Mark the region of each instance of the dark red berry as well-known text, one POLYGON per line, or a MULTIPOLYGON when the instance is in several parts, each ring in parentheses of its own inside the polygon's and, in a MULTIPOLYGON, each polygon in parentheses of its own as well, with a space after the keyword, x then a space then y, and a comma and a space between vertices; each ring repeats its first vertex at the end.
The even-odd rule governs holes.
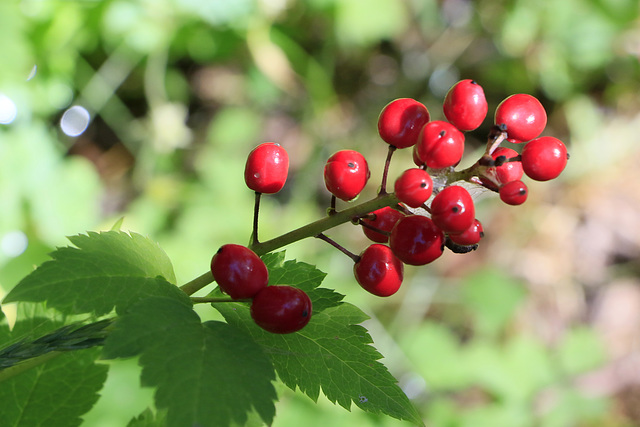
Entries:
POLYGON ((403 279, 404 265, 393 253, 389 247, 381 244, 372 244, 363 251, 360 255, 360 260, 354 264, 354 274, 357 281, 364 289, 373 294, 378 296, 385 297, 392 295, 397 292, 401 285, 403 279))
POLYGON ((506 183, 499 188, 499 195, 501 200, 506 203, 510 205, 519 205, 525 202, 527 198, 528 192, 527 186, 520 180, 517 180, 506 183))
POLYGON ((406 169, 395 182, 394 187, 395 194, 400 201, 408 206, 415 208, 422 206, 428 200, 432 193, 433 187, 433 183, 431 177, 425 170, 417 168, 406 169))
POLYGON ((389 241, 390 247, 396 257, 406 264, 413 265, 424 265, 433 261, 442 255, 444 248, 444 232, 434 224, 432 220, 426 217, 418 215, 410 215, 402 218, 397 222, 392 231, 389 241))
MULTIPOLYGON (((487 173, 488 174, 492 175, 499 184, 505 184, 505 183, 521 179, 523 175, 523 169, 521 161, 512 161, 510 162, 505 162, 499 166, 488 168, 487 173)), ((491 157, 495 160, 502 156, 506 159, 509 159, 518 156, 518 153, 513 149, 506 147, 499 147, 492 153, 491 157)))
POLYGON ((364 234, 371 240, 378 243, 387 243, 389 239, 389 235, 378 232, 368 227, 371 227, 384 232, 390 233, 396 222, 405 215, 403 213, 391 207, 387 206, 372 212, 373 218, 363 218, 362 222, 366 224, 362 226, 364 234))
POLYGON ((398 148, 404 148, 412 146, 416 144, 421 128, 428 122, 430 118, 429 112, 425 106, 416 100, 408 98, 401 98, 393 101, 386 105, 381 112, 378 121, 378 130, 381 137, 385 142, 398 148))
POLYGON ((420 160, 429 167, 435 169, 439 169, 451 166, 455 166, 461 159, 464 151, 464 143, 465 139, 464 134, 453 125, 447 122, 441 121, 433 121, 426 124, 423 128, 419 136, 417 146, 417 155, 420 160))
POLYGON ((537 98, 527 94, 516 94, 510 96, 501 102, 498 106, 495 113, 495 124, 500 126, 505 124, 509 142, 518 143, 528 141, 540 135, 546 126, 547 120, 546 112, 544 108, 537 98))
POLYGON ((221 290, 229 295, 234 299, 240 299, 251 298, 264 288, 266 287, 269 279, 268 271, 263 261, 251 250, 245 246, 234 244, 226 244, 221 246, 211 261, 211 271, 214 279, 218 284, 221 290))
POLYGON ((275 193, 281 190, 287 180, 289 165, 289 158, 287 152, 279 144, 271 142, 261 144, 252 150, 248 156, 245 167, 244 176, 246 185, 252 190, 261 193, 270 194, 275 193))
POLYGON ((436 225, 447 233, 462 233, 470 227, 475 219, 475 211, 473 199, 467 190, 463 187, 456 185, 451 185, 440 191, 434 198, 431 203, 431 218, 436 225))
POLYGON ((465 246, 474 245, 478 243, 484 235, 483 229, 482 225, 479 220, 475 219, 471 226, 463 232, 458 234, 450 234, 449 237, 456 244, 465 246))
POLYGON ((532 179, 539 181, 545 181, 553 179, 559 176, 566 166, 568 158, 567 149, 563 142, 556 138, 549 136, 545 136, 533 140, 527 143, 523 149, 522 154, 522 165, 525 174, 532 179))
POLYGON ((350 201, 358 196, 365 186, 370 176, 370 172, 366 160, 363 155, 356 151, 352 150, 341 150, 332 155, 328 160, 324 168, 324 179, 327 190, 338 198, 346 201, 350 201))
POLYGON ((443 105, 443 112, 448 121, 461 131, 469 131, 478 128, 482 123, 487 115, 488 105, 482 87, 473 80, 468 79, 460 81, 450 88, 446 96, 443 105))
POLYGON ((308 324, 312 314, 312 304, 310 299, 306 293, 301 289, 286 285, 281 285, 277 286, 268 286, 261 290, 253 299, 250 310, 251 316, 256 324, 267 331, 280 334, 285 334, 298 331, 308 324))

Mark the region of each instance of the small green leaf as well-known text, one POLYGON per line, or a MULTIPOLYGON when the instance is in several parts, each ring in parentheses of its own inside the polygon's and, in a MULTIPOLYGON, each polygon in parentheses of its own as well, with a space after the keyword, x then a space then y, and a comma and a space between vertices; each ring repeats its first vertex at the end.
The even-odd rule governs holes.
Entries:
POLYGON ((377 414, 384 414, 400 419, 405 419, 421 425, 420 416, 387 369, 379 360, 383 356, 371 345, 372 340, 365 328, 358 325, 369 317, 352 304, 343 303, 338 306, 330 307, 319 313, 314 312, 309 324, 299 332, 283 335, 266 332, 252 323, 248 306, 238 303, 213 303, 229 323, 244 330, 253 337, 271 359, 280 379, 293 390, 297 387, 315 401, 321 389, 329 400, 349 410, 352 402, 365 411, 377 414))
MULTIPOLYGON (((98 399, 98 393, 106 379, 108 367, 94 363, 100 353, 95 348, 58 353, 54 358, 3 381, 0 387, 0 399, 2 410, 2 426, 57 426, 64 427, 80 425, 82 421, 80 417, 88 411, 98 399)), ((34 326, 42 330, 46 324, 49 331, 60 325, 43 319, 30 319, 17 322, 11 334, 15 340, 30 332, 34 326)), ((8 334, 8 328, 3 327, 4 335, 8 334)))
POLYGON ((236 328, 222 322, 213 321, 202 323, 190 304, 181 299, 161 297, 152 297, 141 300, 132 307, 130 311, 119 318, 103 349, 103 357, 108 358, 119 358, 140 355, 139 363, 143 368, 141 378, 142 385, 156 387, 155 399, 156 407, 167 410, 167 424, 173 426, 227 426, 233 421, 243 425, 247 419, 247 415, 253 408, 267 424, 271 423, 275 414, 274 402, 277 397, 272 382, 275 378, 272 365, 259 346, 248 336, 236 328))
POLYGON ((67 314, 93 313, 99 316, 109 313, 114 307, 121 312, 134 302, 144 296, 156 295, 177 296, 183 293, 170 282, 176 282, 172 266, 167 256, 157 244, 138 234, 112 231, 97 233, 91 232, 86 235, 79 235, 68 238, 76 247, 61 247, 51 254, 52 260, 45 262, 16 285, 5 298, 4 302, 26 301, 31 302, 47 302, 47 305, 67 314))
POLYGON ((117 220, 111 228, 110 230, 113 231, 120 231, 122 225, 124 221, 124 215, 117 220))
POLYGON ((138 416, 132 419, 127 425, 127 427, 162 427, 166 426, 166 414, 163 412, 158 413, 154 413, 151 409, 148 408, 138 416))

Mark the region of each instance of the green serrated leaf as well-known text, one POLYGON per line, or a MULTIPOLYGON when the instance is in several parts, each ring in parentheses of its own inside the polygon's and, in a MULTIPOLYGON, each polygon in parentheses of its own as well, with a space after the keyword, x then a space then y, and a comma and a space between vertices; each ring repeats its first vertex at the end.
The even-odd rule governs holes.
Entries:
POLYGON ((52 260, 45 262, 16 285, 5 298, 4 302, 26 301, 31 302, 47 302, 48 306, 67 314, 92 313, 99 316, 109 313, 115 306, 118 312, 123 312, 131 304, 144 296, 163 295, 177 297, 186 297, 177 287, 171 284, 175 279, 172 266, 167 256, 156 243, 138 234, 113 231, 97 233, 91 232, 86 235, 78 235, 68 238, 76 246, 59 248, 51 254, 52 260))
POLYGON ((275 414, 274 402, 277 397, 272 382, 276 378, 272 365, 259 346, 247 335, 231 325, 215 321, 202 323, 189 302, 163 297, 152 297, 141 300, 116 322, 115 327, 105 344, 102 355, 106 358, 121 358, 140 354, 140 364, 143 368, 141 378, 142 385, 156 387, 155 399, 156 407, 167 410, 167 424, 173 426, 226 426, 233 422, 243 424, 247 419, 247 415, 253 408, 266 423, 271 423, 275 414))
POLYGON ((166 426, 166 413, 164 412, 155 413, 150 409, 148 408, 138 416, 132 419, 127 425, 127 427, 162 427, 166 426))
POLYGON ((262 258, 269 271, 269 285, 291 285, 299 288, 305 291, 309 296, 313 303, 314 312, 318 313, 327 308, 336 306, 340 304, 344 296, 330 289, 319 287, 326 276, 326 274, 310 264, 293 260, 289 260, 285 261, 285 251, 266 254, 262 258))
POLYGON ((329 400, 347 409, 354 403, 363 410, 377 414, 385 414, 395 418, 408 420, 419 425, 423 424, 417 411, 397 384, 396 380, 379 360, 382 356, 372 345, 372 340, 366 329, 358 325, 369 317, 355 306, 345 303, 314 313, 309 324, 299 332, 282 335, 269 333, 256 326, 251 320, 248 306, 237 303, 218 303, 213 306, 220 311, 227 321, 249 333, 271 359, 280 379, 294 391, 297 387, 315 401, 321 390, 329 400))
POLYGON ((122 216, 114 223, 110 230, 113 231, 120 231, 122 225, 124 221, 125 216, 122 216))
MULTIPOLYGON (((81 425, 80 417, 89 410, 98 399, 98 393, 106 379, 108 367, 94 363, 100 353, 96 348, 58 353, 51 359, 4 381, 0 387, 0 399, 2 411, 2 426, 59 426, 64 427, 81 425)), ((42 319, 30 319, 17 322, 11 334, 15 337, 21 337, 35 326, 41 329, 46 322, 49 330, 61 325, 42 319)))

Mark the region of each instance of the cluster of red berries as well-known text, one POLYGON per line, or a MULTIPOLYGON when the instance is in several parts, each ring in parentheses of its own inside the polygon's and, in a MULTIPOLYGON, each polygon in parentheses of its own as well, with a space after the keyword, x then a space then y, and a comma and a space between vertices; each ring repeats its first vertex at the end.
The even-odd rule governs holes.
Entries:
MULTIPOLYGON (((378 197, 390 196, 385 187, 392 154, 398 149, 413 147, 412 156, 415 166, 404 171, 395 181, 389 205, 350 220, 361 226, 365 234, 373 243, 358 255, 351 253, 323 234, 316 235, 339 248, 354 260, 354 276, 361 286, 374 295, 389 296, 397 292, 403 280, 404 265, 425 265, 439 258, 446 248, 458 253, 465 253, 475 249, 483 235, 482 225, 475 215, 474 200, 468 190, 469 185, 481 186, 498 193, 501 200, 510 205, 521 205, 527 198, 528 189, 522 180, 524 175, 534 180, 545 181, 556 178, 566 166, 568 155, 565 145, 559 139, 549 136, 540 136, 546 126, 547 116, 544 108, 536 98, 527 94, 516 94, 505 99, 496 108, 494 121, 485 152, 475 164, 463 170, 455 170, 464 155, 465 132, 477 129, 486 118, 488 106, 482 87, 473 80, 462 80, 454 85, 446 95, 443 105, 444 120, 432 120, 426 107, 416 100, 408 98, 396 99, 384 107, 377 121, 380 138, 388 144, 389 152, 378 197), (512 143, 514 148, 500 146, 505 141, 512 143), (520 153, 514 147, 522 146, 520 153)), ((212 274, 222 290, 235 299, 251 299, 251 315, 258 325, 271 332, 286 333, 299 330, 308 323, 312 312, 310 299, 302 290, 289 286, 267 286, 269 273, 259 257, 247 247, 225 244, 212 259, 212 274)), ((324 182, 332 197, 329 215, 336 214, 336 198, 347 202, 355 200, 365 187, 371 175, 367 162, 363 155, 353 150, 341 150, 329 157, 324 168, 324 182)), ((289 161, 287 153, 278 143, 262 143, 250 153, 245 168, 245 183, 258 195, 278 192, 286 183, 289 161)), ((254 217, 254 239, 257 226, 254 217)))

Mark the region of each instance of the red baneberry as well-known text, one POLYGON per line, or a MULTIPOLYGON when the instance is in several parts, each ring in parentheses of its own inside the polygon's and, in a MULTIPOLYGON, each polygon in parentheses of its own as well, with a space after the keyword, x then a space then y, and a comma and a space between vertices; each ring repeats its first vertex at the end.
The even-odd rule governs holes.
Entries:
POLYGON ((354 264, 354 276, 363 289, 375 295, 383 297, 390 296, 397 292, 401 285, 403 278, 404 266, 402 262, 396 257, 388 246, 380 244, 372 244, 361 253, 359 261, 354 264))
POLYGON ((442 255, 444 248, 444 234, 442 230, 435 225, 431 219, 420 215, 409 215, 400 219, 393 228, 390 236, 389 243, 391 249, 396 257, 406 264, 413 265, 424 265, 433 261, 442 255))
POLYGON ((568 158, 567 149, 563 142, 554 137, 548 136, 533 139, 524 146, 522 153, 522 165, 525 174, 532 179, 539 181, 545 181, 553 179, 559 176, 566 166, 568 158))
POLYGON ((424 105, 414 99, 406 98, 400 98, 391 102, 384 107, 378 119, 378 128, 379 134, 384 141, 397 148, 404 148, 412 146, 417 142, 419 133, 423 126, 429 121, 430 117, 428 110, 424 105))
POLYGON ((479 220, 475 219, 471 226, 463 232, 458 234, 450 234, 449 237, 451 241, 459 245, 468 246, 477 244, 481 239, 484 235, 483 229, 482 225, 479 220))
POLYGON ((341 150, 332 155, 328 160, 324 168, 324 179, 327 190, 339 199, 347 201, 352 200, 358 196, 365 186, 370 176, 370 172, 367 162, 363 155, 356 151, 352 150, 341 150))
POLYGON ((515 180, 507 183, 503 185, 499 188, 499 195, 501 200, 507 204, 512 205, 519 205, 525 202, 527 198, 528 192, 527 186, 523 182, 519 180, 515 180))
POLYGON ((390 233, 393 227, 398 220, 404 216, 403 213, 389 206, 387 206, 372 212, 374 218, 363 218, 362 221, 365 225, 362 226, 364 234, 371 240, 378 243, 387 243, 389 239, 389 236, 374 230, 374 228, 383 232, 390 233))
POLYGON ((482 123, 487 115, 488 107, 483 88, 473 80, 468 79, 460 81, 450 88, 445 98, 443 105, 443 112, 448 121, 461 131, 469 131, 478 128, 482 123))
POLYGON ((298 331, 308 324, 312 314, 312 304, 310 299, 306 293, 301 289, 286 285, 280 285, 276 286, 268 286, 262 289, 253 299, 250 309, 250 313, 252 318, 256 324, 267 331, 274 333, 283 334, 290 333, 298 331))
POLYGON ((464 187, 456 185, 451 185, 440 191, 434 198, 431 203, 431 217, 436 226, 448 233, 454 234, 463 232, 471 226, 475 218, 475 209, 473 200, 470 194, 464 187))
POLYGON ((416 168, 412 168, 404 171, 396 180, 394 186, 394 190, 397 197, 400 201, 410 207, 417 208, 421 206, 428 200, 432 193, 433 187, 433 182, 428 172, 422 169, 416 168))
POLYGON ((495 124, 500 126, 505 124, 509 142, 518 143, 528 141, 540 135, 546 126, 547 120, 546 111, 538 99, 533 96, 526 94, 514 94, 503 100, 498 106, 495 113, 495 124))
POLYGON ((461 159, 464 151, 464 143, 465 139, 464 134, 453 125, 444 121, 433 121, 426 124, 420 133, 416 147, 418 158, 427 166, 434 169, 439 169, 457 165, 461 159))
POLYGON ((289 165, 289 158, 287 152, 278 143, 268 142, 259 145, 250 152, 247 159, 245 167, 244 176, 246 185, 252 190, 256 192, 268 194, 276 193, 281 190, 287 180, 289 165))
MULTIPOLYGON (((505 184, 505 183, 521 179, 523 175, 523 169, 521 161, 512 161, 510 162, 506 162, 499 166, 489 168, 487 171, 488 174, 492 175, 499 184, 505 184)), ((518 156, 518 153, 513 149, 506 147, 498 147, 491 155, 494 160, 503 155, 507 159, 509 159, 518 156)))
POLYGON ((267 286, 268 280, 268 271, 263 261, 251 250, 245 246, 234 244, 226 244, 221 246, 211 260, 211 271, 214 279, 218 284, 221 290, 229 295, 234 299, 252 298, 261 290, 267 286))

